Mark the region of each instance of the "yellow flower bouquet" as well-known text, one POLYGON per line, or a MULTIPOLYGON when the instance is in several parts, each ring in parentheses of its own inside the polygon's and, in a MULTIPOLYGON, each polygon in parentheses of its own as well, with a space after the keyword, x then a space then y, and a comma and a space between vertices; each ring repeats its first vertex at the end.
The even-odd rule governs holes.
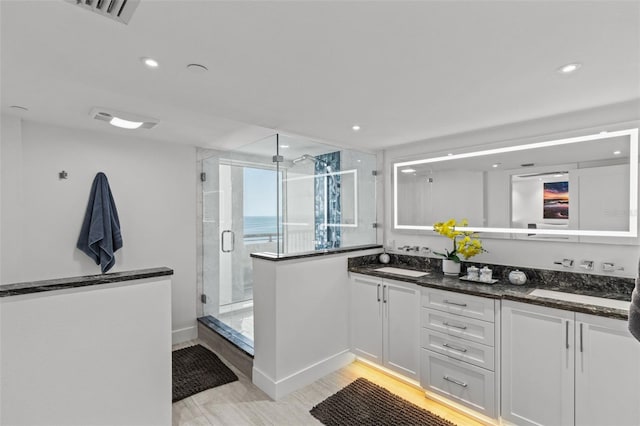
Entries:
POLYGON ((433 225, 434 231, 453 240, 453 250, 449 251, 445 249, 445 253, 439 253, 434 251, 435 254, 442 256, 446 259, 451 260, 457 263, 461 262, 460 256, 464 257, 465 260, 486 251, 482 246, 482 242, 478 237, 477 233, 470 231, 459 231, 455 229, 458 226, 464 227, 468 225, 468 221, 464 219, 457 223, 455 219, 451 219, 445 222, 438 222, 433 225))

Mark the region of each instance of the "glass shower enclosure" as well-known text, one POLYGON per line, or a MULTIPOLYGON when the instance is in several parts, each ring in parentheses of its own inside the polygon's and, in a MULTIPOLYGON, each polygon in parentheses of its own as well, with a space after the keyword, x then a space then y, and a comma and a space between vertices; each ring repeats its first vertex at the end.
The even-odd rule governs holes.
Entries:
POLYGON ((251 253, 270 253, 276 256, 376 243, 376 228, 375 176, 376 158, 373 154, 341 149, 304 138, 276 134, 232 152, 217 153, 202 159, 202 292, 202 314, 212 316, 253 340, 253 279, 251 253))

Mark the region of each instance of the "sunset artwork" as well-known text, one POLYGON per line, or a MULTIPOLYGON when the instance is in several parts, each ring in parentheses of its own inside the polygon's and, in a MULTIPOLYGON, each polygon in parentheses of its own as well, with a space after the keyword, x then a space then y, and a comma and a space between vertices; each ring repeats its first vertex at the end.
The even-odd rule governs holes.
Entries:
POLYGON ((548 182, 543 184, 543 219, 569 219, 569 181, 563 181, 561 182, 548 182))

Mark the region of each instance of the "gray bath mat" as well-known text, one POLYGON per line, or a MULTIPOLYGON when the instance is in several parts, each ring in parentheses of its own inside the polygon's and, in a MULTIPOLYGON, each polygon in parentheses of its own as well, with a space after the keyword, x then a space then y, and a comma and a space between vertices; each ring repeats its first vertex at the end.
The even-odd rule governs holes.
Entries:
POLYGON ((381 387, 363 378, 359 378, 350 384, 314 407, 310 412, 314 417, 327 426, 377 426, 414 425, 437 426, 455 426, 454 424, 438 416, 411 403, 381 387))
POLYGON ((172 377, 173 385, 172 389, 173 395, 172 401, 175 402, 205 390, 238 380, 238 378, 216 355, 201 345, 197 345, 177 350, 172 352, 172 377))

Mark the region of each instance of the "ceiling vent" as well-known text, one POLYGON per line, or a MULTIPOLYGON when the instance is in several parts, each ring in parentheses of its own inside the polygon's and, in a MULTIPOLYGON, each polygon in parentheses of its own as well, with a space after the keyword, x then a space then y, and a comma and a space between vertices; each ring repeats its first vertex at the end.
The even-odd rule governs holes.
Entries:
POLYGON ((135 10, 140 2, 140 0, 66 0, 67 2, 72 3, 99 14, 125 24, 128 24, 135 10))
POLYGON ((150 129, 154 127, 158 124, 158 120, 153 118, 141 116, 140 115, 117 111, 101 107, 94 107, 90 112, 90 116, 94 119, 107 122, 113 126, 128 129, 137 129, 139 128, 150 129))

